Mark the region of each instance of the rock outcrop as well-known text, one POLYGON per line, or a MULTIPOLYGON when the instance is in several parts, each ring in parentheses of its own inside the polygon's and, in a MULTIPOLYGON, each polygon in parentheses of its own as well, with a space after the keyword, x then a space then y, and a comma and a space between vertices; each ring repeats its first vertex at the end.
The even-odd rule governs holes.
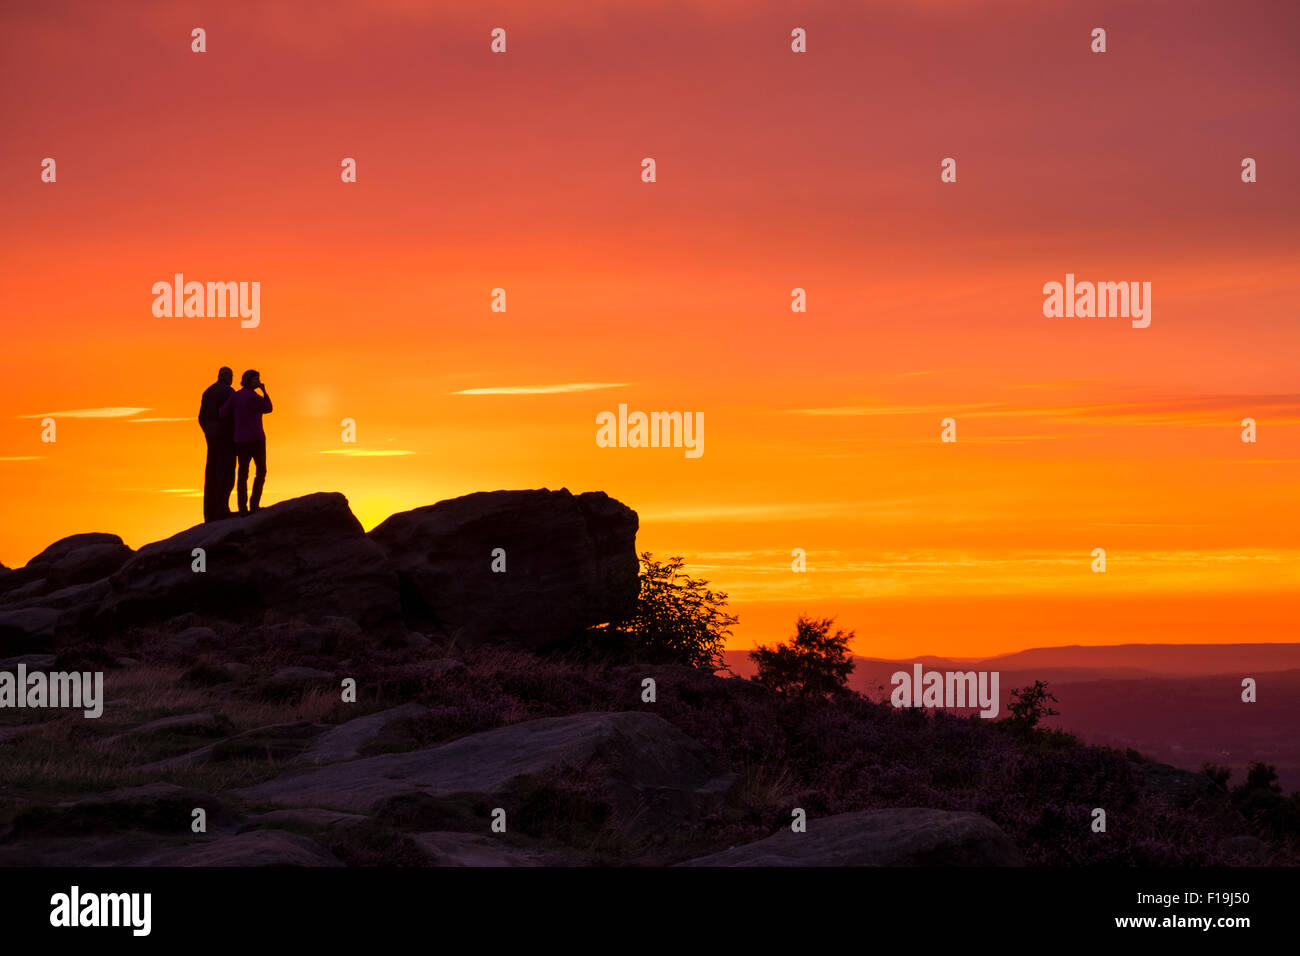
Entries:
POLYGON ((62 612, 51 608, 32 607, 0 608, 0 654, 20 654, 49 647, 59 629, 59 624, 63 617, 62 612))
POLYGON ((728 867, 749 866, 1023 866, 1025 860, 1009 837, 989 819, 975 813, 916 808, 898 808, 847 813, 807 821, 807 832, 798 833, 785 829, 766 839, 692 860, 680 865, 728 867))
POLYGON ((141 861, 138 865, 170 867, 340 867, 344 864, 306 836, 272 829, 260 829, 164 850, 141 861))
POLYGON ((257 619, 268 609, 314 621, 325 616, 342 616, 366 627, 400 617, 396 574, 386 566, 382 550, 367 537, 340 493, 318 493, 278 503, 249 516, 199 525, 167 539, 143 547, 109 578, 110 589, 95 617, 95 627, 111 632, 127 626, 163 621, 190 611, 206 618, 237 621, 257 619), (205 571, 194 571, 195 549, 202 549, 205 571))
POLYGON ((160 782, 136 787, 122 788, 52 805, 28 807, 17 812, 13 824, 13 833, 17 835, 33 834, 79 836, 95 833, 114 833, 130 829, 174 833, 189 833, 192 808, 204 807, 214 825, 227 819, 223 804, 211 794, 160 782))
POLYGON ((544 490, 481 492, 393 515, 370 532, 370 537, 382 546, 401 581, 403 610, 410 627, 435 628, 467 642, 508 642, 535 649, 572 636, 590 626, 619 619, 633 607, 639 586, 635 537, 639 523, 635 512, 601 492, 580 493, 544 490))
POLYGON ((133 553, 116 534, 89 533, 70 536, 55 542, 21 568, 0 573, 0 655, 47 649, 57 637, 85 635, 100 603, 108 591, 107 577, 121 567, 133 553))
POLYGON ((284 806, 324 808, 357 813, 377 813, 388 800, 414 796, 443 797, 455 794, 506 795, 525 778, 536 778, 560 769, 597 767, 602 790, 616 809, 647 822, 689 817, 718 809, 733 785, 736 775, 723 771, 702 746, 658 716, 639 712, 598 712, 527 721, 467 736, 436 747, 351 761, 278 778, 234 793, 247 799, 284 806))
POLYGON ((486 835, 456 832, 428 832, 414 835, 413 842, 426 854, 429 866, 444 867, 534 867, 571 865, 564 855, 546 850, 503 843, 500 838, 486 835))
POLYGON ((60 539, 33 558, 22 568, 0 575, 0 599, 6 603, 20 603, 37 596, 105 578, 122 566, 133 553, 117 535, 101 533, 83 533, 60 539))
POLYGON ((305 650, 320 650, 379 626, 416 645, 427 641, 423 634, 405 631, 404 624, 472 642, 501 641, 536 649, 624 616, 634 604, 639 587, 635 512, 603 494, 540 490, 477 493, 391 516, 367 536, 340 493, 318 493, 281 502, 250 515, 196 526, 133 552, 115 534, 80 534, 57 541, 21 569, 0 571, 0 655, 46 650, 58 642, 98 640, 137 626, 153 626, 184 617, 196 622, 263 623, 269 614, 305 650))
POLYGON ((356 718, 333 727, 313 740, 306 750, 294 758, 294 762, 308 764, 326 764, 355 759, 360 756, 361 749, 372 740, 380 736, 388 725, 396 721, 412 718, 427 712, 427 708, 415 703, 407 703, 384 711, 356 718))

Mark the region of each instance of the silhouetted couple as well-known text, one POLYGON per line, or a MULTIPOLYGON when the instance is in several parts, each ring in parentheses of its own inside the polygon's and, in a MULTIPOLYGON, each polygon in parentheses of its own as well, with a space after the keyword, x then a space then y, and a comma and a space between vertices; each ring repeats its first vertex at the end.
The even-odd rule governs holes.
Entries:
POLYGON ((236 464, 238 468, 238 514, 245 514, 258 511, 266 474, 266 440, 261 416, 272 411, 271 401, 257 370, 246 370, 241 377, 241 388, 237 391, 232 387, 233 373, 229 367, 219 369, 217 382, 207 388, 202 396, 198 419, 207 443, 207 453, 204 486, 204 521, 212 521, 230 517, 229 496, 236 483, 236 464), (257 466, 250 499, 247 487, 250 462, 257 466))

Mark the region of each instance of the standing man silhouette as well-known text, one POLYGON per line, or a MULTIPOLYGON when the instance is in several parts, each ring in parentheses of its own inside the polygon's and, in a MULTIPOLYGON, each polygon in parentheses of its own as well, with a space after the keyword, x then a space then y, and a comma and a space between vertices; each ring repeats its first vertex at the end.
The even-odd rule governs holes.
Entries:
POLYGON ((234 484, 236 459, 232 425, 222 420, 220 410, 234 393, 232 385, 233 371, 228 367, 221 367, 216 381, 203 392, 197 421, 204 432, 207 449, 204 483, 204 521, 208 522, 230 517, 229 496, 234 484))
POLYGON ((272 411, 272 403, 257 371, 249 369, 241 377, 241 389, 230 396, 220 410, 221 421, 233 421, 235 451, 238 462, 238 502, 240 515, 258 511, 266 474, 266 442, 261 416, 272 411), (248 494, 247 483, 250 460, 257 465, 250 501, 248 494), (262 394, 256 392, 260 387, 262 394))

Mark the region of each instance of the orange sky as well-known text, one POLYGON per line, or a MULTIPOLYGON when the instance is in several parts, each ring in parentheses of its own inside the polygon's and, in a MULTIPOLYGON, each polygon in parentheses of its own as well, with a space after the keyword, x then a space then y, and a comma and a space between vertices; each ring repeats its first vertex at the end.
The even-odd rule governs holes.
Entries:
POLYGON ((51 3, 5 6, 0 34, 0 230, 4 332, 0 363, 0 562, 14 567, 69 532, 113 530, 135 548, 198 521, 204 445, 193 415, 219 364, 260 369, 277 406, 269 419, 268 503, 316 490, 342 490, 367 528, 394 511, 486 488, 604 489, 640 512, 639 548, 686 555, 689 567, 732 595, 739 648, 786 637, 801 608, 857 630, 856 652, 876 656, 994 654, 1042 644, 1294 640, 1298 600, 1300 437, 1296 34, 1300 11, 1293 3, 774 3, 484 4, 470 10, 410 0, 359 4, 51 3), (220 318, 154 318, 151 286, 179 271, 198 281, 261 281, 261 326, 220 318), (1082 279, 1152 282, 1153 320, 1044 318, 1042 286, 1070 272, 1082 279), (618 407, 704 412, 706 450, 597 448, 595 415, 618 407), (58 441, 41 442, 41 416, 87 409, 143 409, 113 418, 57 415, 58 441), (534 394, 459 394, 468 389, 590 385, 534 394), (939 183, 940 159, 957 158, 958 183, 939 183), (789 52, 792 27, 808 29, 808 54, 789 52), (508 30, 508 53, 489 53, 489 30, 508 30), (1242 157, 1258 159, 1259 183, 1240 182, 1242 157), (357 158, 358 183, 339 182, 342 157, 357 158), (1094 26, 1108 29, 1108 53, 1088 51, 1094 26), (208 53, 189 52, 192 27, 208 30, 208 53), (808 313, 789 311, 793 287, 808 289, 808 313), (942 418, 957 419, 958 442, 939 443, 942 418), (342 418, 357 420, 358 444, 340 443, 342 418), (1244 416, 1258 420, 1258 443, 1239 440, 1244 416), (508 312, 489 311, 492 288, 507 289, 508 312), (43 157, 57 159, 58 182, 39 181, 43 157), (1107 574, 1089 570, 1094 547, 1107 548, 1107 574), (792 548, 807 550, 808 573, 790 571, 792 548), (658 182, 639 181, 645 156, 657 159, 658 182))

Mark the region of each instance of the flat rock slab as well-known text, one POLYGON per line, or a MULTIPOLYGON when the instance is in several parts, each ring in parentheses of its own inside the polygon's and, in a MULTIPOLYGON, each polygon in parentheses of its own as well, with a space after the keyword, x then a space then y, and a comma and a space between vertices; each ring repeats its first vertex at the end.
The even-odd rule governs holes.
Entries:
POLYGON ((206 712, 170 716, 151 721, 131 729, 127 733, 133 735, 145 735, 153 733, 178 733, 199 734, 216 730, 219 726, 219 722, 215 715, 206 712))
POLYGON ((210 713, 196 713, 170 716, 145 723, 119 734, 104 739, 104 744, 112 745, 129 738, 157 735, 174 734, 189 737, 213 736, 220 733, 221 723, 215 715, 210 713))
POLYGON ((291 723, 266 726, 252 729, 191 751, 143 765, 137 769, 144 771, 168 770, 176 767, 243 759, 289 762, 298 757, 309 745, 311 740, 328 729, 326 725, 300 721, 291 723))
POLYGON ((138 787, 122 788, 72 801, 49 805, 34 805, 19 811, 14 820, 14 834, 79 835, 135 829, 182 834, 190 832, 193 808, 205 808, 211 826, 223 823, 228 817, 221 802, 211 794, 166 783, 154 783, 138 787))
POLYGON ((548 850, 505 843, 499 836, 443 831, 412 834, 411 839, 428 857, 431 866, 448 867, 520 867, 565 866, 570 864, 568 858, 548 850))
POLYGON ((153 855, 142 861, 143 865, 154 866, 218 867, 306 866, 319 867, 340 867, 344 864, 318 844, 304 836, 273 829, 251 831, 191 845, 172 848, 153 855))
POLYGON ((176 650, 185 651, 193 651, 198 648, 200 644, 209 645, 216 645, 220 639, 218 634, 213 628, 204 626, 191 626, 168 639, 166 643, 176 650))
POLYGON ((736 777, 721 770, 702 746, 658 716, 639 712, 599 712, 528 721, 464 737, 437 747, 352 761, 281 777, 234 793, 245 798, 282 805, 320 807, 363 813, 372 812, 380 802, 393 797, 421 794, 435 797, 463 793, 502 795, 520 778, 598 761, 604 768, 611 803, 626 807, 651 802, 674 813, 696 811, 703 805, 719 805, 736 777))
POLYGON ((279 687, 292 687, 316 682, 333 680, 335 674, 320 669, 302 666, 290 666, 279 669, 266 680, 268 685, 279 687))
POLYGON ((918 808, 902 808, 848 813, 807 820, 807 831, 801 834, 785 829, 765 839, 692 860, 678 865, 727 867, 744 866, 798 867, 803 866, 1023 866, 1025 860, 1009 837, 992 821, 978 814, 918 808))
POLYGON ((29 673, 37 670, 46 671, 53 667, 56 658, 56 654, 40 653, 29 653, 0 660, 0 671, 15 671, 19 664, 24 665, 29 673))
POLYGON ((357 758, 363 745, 381 734, 386 726, 394 721, 417 716, 427 712, 427 708, 413 702, 400 706, 354 719, 334 727, 314 739, 309 747, 293 761, 294 763, 313 764, 335 763, 357 758))
POLYGON ((362 815, 310 808, 271 811, 267 813, 252 815, 240 827, 240 832, 266 828, 285 828, 300 827, 316 830, 343 829, 369 822, 372 818, 362 815))
POLYGON ((63 616, 63 611, 47 608, 32 607, 16 610, 0 610, 0 652, 8 653, 34 650, 48 646, 53 639, 58 624, 63 616))
POLYGON ((105 834, 80 833, 74 836, 53 837, 15 841, 0 845, 0 867, 114 867, 139 865, 141 860, 158 850, 159 838, 157 834, 128 831, 123 833, 105 834))

